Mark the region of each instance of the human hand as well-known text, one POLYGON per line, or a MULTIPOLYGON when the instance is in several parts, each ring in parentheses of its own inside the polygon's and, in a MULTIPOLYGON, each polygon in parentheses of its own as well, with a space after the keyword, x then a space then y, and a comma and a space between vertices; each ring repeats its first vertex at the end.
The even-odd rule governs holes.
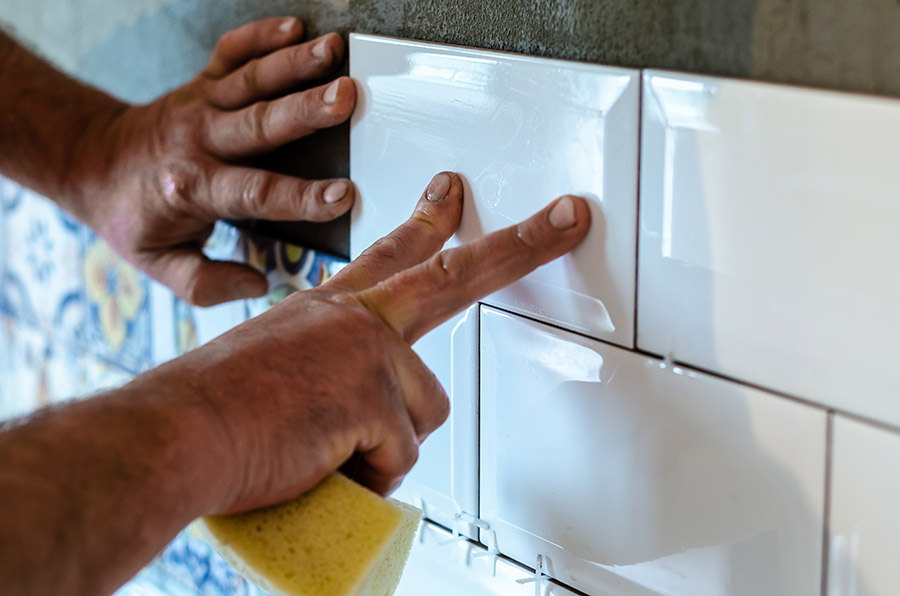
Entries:
POLYGON ((185 85, 145 106, 122 106, 117 112, 98 117, 85 132, 76 170, 80 177, 70 185, 76 198, 68 202, 71 209, 110 243, 119 253, 191 303, 206 306, 230 300, 262 296, 268 290, 265 276, 245 264, 211 261, 201 251, 217 219, 332 220, 349 210, 355 197, 351 182, 341 179, 310 181, 243 166, 240 161, 348 119, 356 103, 356 87, 347 76, 320 86, 309 87, 335 70, 343 60, 344 44, 339 35, 330 34, 302 44, 303 25, 296 19, 274 18, 253 22, 225 34, 219 41, 205 70, 185 85))
POLYGON ((359 456, 355 479, 381 493, 391 492, 416 461, 419 444, 446 419, 450 405, 438 381, 410 347, 418 338, 483 296, 496 291, 573 248, 589 230, 590 210, 582 199, 563 197, 525 221, 460 247, 437 253, 458 226, 462 208, 462 182, 456 174, 441 173, 433 179, 409 220, 375 244, 330 281, 313 290, 293 294, 267 312, 198 349, 137 379, 153 392, 180 392, 187 385, 191 396, 203 393, 219 440, 206 440, 205 450, 215 451, 223 484, 213 513, 233 512, 278 502, 306 491, 355 455, 359 456))

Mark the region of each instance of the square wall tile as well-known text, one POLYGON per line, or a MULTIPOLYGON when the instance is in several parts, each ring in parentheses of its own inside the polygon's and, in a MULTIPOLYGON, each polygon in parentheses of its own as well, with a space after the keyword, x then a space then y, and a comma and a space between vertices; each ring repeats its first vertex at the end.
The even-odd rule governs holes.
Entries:
POLYGON ((481 518, 491 524, 499 551, 527 564, 541 554, 551 576, 590 594, 693 596, 819 596, 821 585, 826 429, 826 412, 703 374, 483 306, 481 321, 481 459, 480 474, 481 518))
POLYGON ((900 321, 900 238, 895 229, 900 216, 900 167, 900 101, 705 77, 649 71, 644 76, 638 315, 638 344, 640 348, 759 385, 900 425, 900 375, 896 375, 900 321))
POLYGON ((900 548, 900 435, 837 415, 834 423, 833 460, 830 517, 830 550, 828 596, 887 596, 896 594, 900 585, 900 567, 896 564, 900 548))
POLYGON ((459 172, 464 179, 466 195, 461 225, 450 245, 468 241, 521 221, 564 193, 588 198, 593 215, 591 231, 576 249, 484 301, 631 347, 633 343, 636 227, 639 71, 364 35, 350 35, 351 74, 359 84, 358 105, 351 122, 351 175, 361 194, 352 211, 351 252, 353 258, 407 219, 432 176, 444 169, 459 172))

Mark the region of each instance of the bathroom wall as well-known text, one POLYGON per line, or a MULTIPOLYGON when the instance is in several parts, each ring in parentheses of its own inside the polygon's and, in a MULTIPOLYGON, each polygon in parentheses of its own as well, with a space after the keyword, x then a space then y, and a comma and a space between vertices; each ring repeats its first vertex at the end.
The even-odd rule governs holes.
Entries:
MULTIPOLYGON (((487 459, 480 462, 503 482, 481 495, 495 527, 505 527, 499 562, 468 558, 496 547, 476 516, 466 530, 483 544, 444 544, 449 537, 434 524, 416 554, 420 578, 475 583, 487 593, 522 591, 542 542, 562 527, 570 552, 611 568, 565 566, 564 582, 592 594, 724 594, 720 586, 744 586, 748 576, 763 582, 763 594, 802 584, 798 593, 891 594, 900 490, 893 479, 900 457, 895 373, 882 363, 895 357, 896 318, 884 304, 898 277, 891 227, 897 216, 890 175, 900 129, 876 114, 895 112, 896 104, 864 99, 858 112, 819 111, 815 94, 790 101, 785 126, 807 123, 799 136, 761 138, 751 159, 732 144, 717 145, 711 132, 740 121, 753 131, 769 117, 738 101, 724 121, 698 110, 711 88, 728 95, 731 84, 721 79, 668 83, 664 74, 656 87, 644 79, 646 93, 682 110, 671 123, 655 114, 658 137, 647 126, 639 144, 647 148, 641 193, 664 181, 667 166, 681 185, 641 196, 641 225, 643 257, 634 255, 640 289, 633 342, 607 337, 495 304, 474 311, 483 364, 480 388, 491 400, 481 423, 498 431, 483 439, 487 459), (833 145, 836 137, 860 142, 820 162, 854 174, 837 185, 781 169, 786 189, 808 185, 791 210, 766 194, 765 173, 741 171, 735 163, 790 164, 794 156, 833 145), (496 441, 515 409, 509 398, 566 383, 568 407, 547 411, 539 401, 519 421, 527 428, 548 423, 557 435, 511 431, 508 445, 496 441), (601 522, 629 521, 622 526, 572 524, 572 518, 534 517, 537 511, 594 511, 565 507, 568 489, 609 497, 601 522), (552 458, 555 448, 580 453, 579 435, 593 441, 580 465, 593 465, 601 453, 606 476, 573 475, 552 458), (717 173, 744 174, 740 210, 725 209, 729 178, 717 173), (758 574, 759 564, 775 559, 797 564, 776 574, 758 574), (683 131, 672 145, 680 159, 666 162, 667 125, 683 131), (632 492, 616 484, 630 464, 639 470, 632 492), (572 379, 568 359, 585 364, 597 377, 572 379), (751 275, 735 286, 733 273, 776 272, 767 285, 751 275), (515 386, 504 364, 533 373, 515 386), (772 246, 789 248, 799 258, 788 267, 772 246), (556 344, 561 360, 525 347, 556 344), (834 360, 818 358, 840 344, 853 346, 834 360), (594 386, 608 388, 609 402, 593 404, 594 386), (745 505, 736 518, 718 506, 722 501, 745 505), (815 117, 835 125, 831 137, 815 129, 815 117), (718 570, 701 576, 679 575, 684 584, 670 583, 683 570, 718 570), (539 438, 541 451, 530 458, 517 455, 539 438), (815 341, 794 342, 803 328, 816 330, 815 341), (592 533, 613 540, 598 547, 584 538, 592 533), (822 196, 844 207, 823 211, 822 196), (601 432, 584 422, 592 417, 605 422, 601 432), (650 438, 647 450, 628 437, 650 438), (823 287, 838 301, 818 300, 823 287), (637 524, 638 513, 660 524, 637 524), (869 133, 854 137, 863 118, 869 133), (761 212, 753 196, 769 197, 761 212), (774 326, 784 337, 765 336, 774 326), (700 103, 683 103, 693 93, 700 103)), ((889 1, 784 0, 677 2, 251 2, 1 0, 0 18, 63 67, 132 101, 147 101, 200 69, 219 34, 251 18, 281 14, 301 15, 315 30, 363 31, 630 67, 667 69, 900 97, 900 3, 889 1)), ((210 311, 192 310, 103 254, 102 243, 40 199, 9 183, 3 187, 4 344, 15 374, 0 396, 7 415, 119 381, 263 309, 285 292, 317 284, 340 263, 324 255, 223 228, 213 254, 244 258, 267 270, 279 291, 267 300, 210 311), (87 266, 104 267, 144 288, 140 306, 120 304, 107 288, 86 288, 81 277, 87 266), (103 329, 99 309, 117 307, 133 314, 121 329, 103 329), (9 230, 32 231, 22 242, 8 242, 9 230), (61 256, 38 259, 51 239, 61 256), (54 259, 67 274, 47 276, 54 259)), ((252 593, 188 532, 145 572, 145 584, 168 594, 252 593)), ((328 158, 311 169, 320 172, 348 172, 347 128, 327 136, 328 158)), ((299 172, 310 145, 300 143, 268 158, 271 166, 299 172)), ((346 226, 322 240, 339 250, 346 226)), ((308 232, 273 230, 303 242, 308 232)), ((543 578, 559 594, 572 592, 543 578)))

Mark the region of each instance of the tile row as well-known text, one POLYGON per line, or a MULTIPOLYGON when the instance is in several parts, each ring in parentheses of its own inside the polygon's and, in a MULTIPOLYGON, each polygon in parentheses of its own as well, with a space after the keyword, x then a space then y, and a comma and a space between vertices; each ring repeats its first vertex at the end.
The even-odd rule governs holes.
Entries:
MULTIPOLYGON (((895 472, 900 463, 900 435, 841 416, 830 421, 828 411, 483 305, 472 309, 425 338, 415 349, 449 390, 452 419, 423 444, 419 461, 395 496, 424 507, 426 517, 492 547, 503 555, 535 568, 539 556, 546 574, 584 593, 632 596, 820 595, 824 569, 828 569, 829 595, 892 595, 900 574, 891 559, 900 549, 900 488, 895 472), (828 486, 829 439, 833 462, 828 486)), ((460 582, 473 581, 464 569, 457 569, 460 582)))
POLYGON ((451 246, 512 224, 565 192, 585 196, 592 206, 593 226, 582 245, 484 302, 605 340, 900 427, 900 377, 894 373, 899 352, 894 338, 900 327, 900 238, 892 230, 900 215, 900 169, 893 166, 900 151, 900 101, 682 74, 612 68, 357 34, 351 39, 351 74, 359 84, 360 103, 351 126, 351 173, 363 196, 352 212, 351 251, 353 257, 404 220, 430 178, 441 169, 461 172, 467 185, 463 219, 451 246))

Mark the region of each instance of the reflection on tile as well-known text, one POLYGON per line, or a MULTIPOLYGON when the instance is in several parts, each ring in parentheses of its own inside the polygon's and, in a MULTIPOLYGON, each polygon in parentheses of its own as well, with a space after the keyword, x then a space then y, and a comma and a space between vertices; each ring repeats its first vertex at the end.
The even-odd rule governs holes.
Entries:
POLYGON ((592 210, 592 230, 575 250, 484 300, 630 347, 633 342, 638 155, 639 71, 365 35, 352 35, 351 40, 351 74, 359 84, 359 103, 351 124, 351 173, 362 198, 353 205, 350 254, 354 257, 405 220, 433 175, 442 170, 458 171, 466 182, 466 203, 455 241, 468 241, 523 220, 562 194, 578 194, 588 199, 592 210))
POLYGON ((832 489, 830 525, 830 552, 828 596, 887 596, 895 594, 900 583, 900 568, 897 564, 897 555, 900 549, 900 436, 872 426, 836 415, 834 426, 832 489))
POLYGON ((754 389, 667 365, 660 361, 483 306, 481 322, 481 516, 495 530, 500 551, 528 564, 542 554, 552 576, 589 593, 697 596, 811 596, 820 594, 826 431, 826 413, 754 389))
POLYGON ((900 237, 896 232, 900 203, 896 200, 900 186, 900 101, 671 73, 648 71, 645 75, 641 183, 638 343, 643 349, 753 383, 900 425, 900 376, 897 371, 897 331, 900 327, 900 237))
POLYGON ((87 344, 91 352, 134 373, 142 372, 151 365, 151 326, 148 293, 148 283, 142 274, 112 251, 105 241, 86 229, 83 240, 83 253, 82 274, 87 310, 86 322, 84 331, 87 344))

